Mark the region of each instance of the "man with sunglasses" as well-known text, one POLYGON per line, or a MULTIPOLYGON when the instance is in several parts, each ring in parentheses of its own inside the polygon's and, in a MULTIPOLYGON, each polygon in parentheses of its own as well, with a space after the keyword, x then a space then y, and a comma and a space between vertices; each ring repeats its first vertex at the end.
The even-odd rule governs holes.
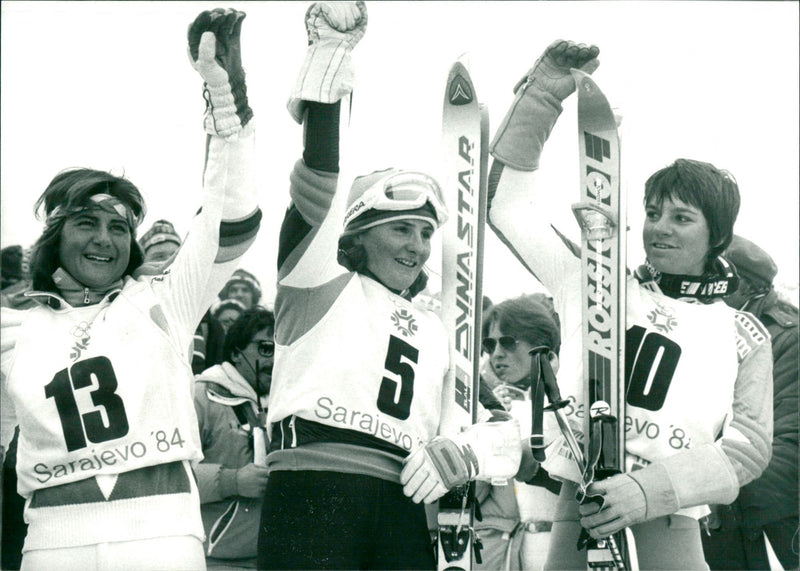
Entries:
POLYGON ((195 468, 201 502, 201 512, 206 535, 205 546, 208 568, 255 567, 258 528, 263 493, 269 475, 264 460, 267 452, 264 438, 265 404, 269 396, 274 354, 274 315, 259 305, 244 312, 229 328, 225 338, 222 363, 209 368, 196 377, 195 401, 204 458, 195 468))

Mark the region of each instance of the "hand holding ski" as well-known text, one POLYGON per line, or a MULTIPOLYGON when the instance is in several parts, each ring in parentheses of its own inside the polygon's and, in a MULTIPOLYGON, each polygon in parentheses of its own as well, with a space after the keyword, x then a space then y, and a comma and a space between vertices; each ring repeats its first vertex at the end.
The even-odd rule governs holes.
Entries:
POLYGON ((586 489, 589 497, 598 496, 602 498, 602 503, 588 502, 579 505, 579 510, 582 516, 581 524, 594 539, 602 539, 618 532, 627 527, 645 521, 646 517, 646 497, 640 485, 627 474, 620 474, 600 481, 594 482, 586 489))
POLYGON ((569 70, 578 69, 591 74, 599 65, 599 48, 562 40, 558 40, 551 44, 528 72, 515 86, 515 100, 495 134, 489 150, 493 156, 504 164, 521 171, 532 171, 538 168, 541 151, 562 109, 561 102, 575 90, 575 82, 569 70))
POLYGON ((575 91, 575 82, 570 72, 571 69, 578 69, 588 74, 593 72, 599 67, 599 48, 593 45, 589 46, 564 40, 557 40, 550 44, 543 54, 529 71, 514 88, 515 93, 520 87, 531 86, 540 90, 561 102, 575 91))

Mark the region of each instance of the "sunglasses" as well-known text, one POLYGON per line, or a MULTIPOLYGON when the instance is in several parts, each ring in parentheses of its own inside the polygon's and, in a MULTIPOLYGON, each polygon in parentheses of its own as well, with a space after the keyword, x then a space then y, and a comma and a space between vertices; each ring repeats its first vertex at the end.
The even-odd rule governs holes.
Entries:
POLYGON ((517 339, 511 336, 502 336, 498 338, 487 337, 483 339, 482 344, 483 349, 486 353, 491 354, 495 351, 498 343, 506 351, 514 351, 518 343, 517 339))
POLYGON ((257 351, 260 356, 265 357, 270 357, 274 355, 274 343, 266 340, 260 340, 256 342, 257 344, 257 351))

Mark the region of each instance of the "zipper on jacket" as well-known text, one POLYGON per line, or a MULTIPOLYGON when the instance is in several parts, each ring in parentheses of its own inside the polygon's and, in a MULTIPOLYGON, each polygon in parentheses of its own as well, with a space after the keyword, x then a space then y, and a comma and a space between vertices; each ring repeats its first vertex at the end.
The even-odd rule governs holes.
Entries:
POLYGON ((90 301, 89 294, 90 290, 87 286, 84 290, 84 304, 87 305, 91 302, 90 301))
POLYGON ((292 415, 289 423, 289 427, 291 431, 292 440, 291 441, 291 447, 294 448, 297 446, 297 436, 295 428, 295 422, 296 416, 292 415))

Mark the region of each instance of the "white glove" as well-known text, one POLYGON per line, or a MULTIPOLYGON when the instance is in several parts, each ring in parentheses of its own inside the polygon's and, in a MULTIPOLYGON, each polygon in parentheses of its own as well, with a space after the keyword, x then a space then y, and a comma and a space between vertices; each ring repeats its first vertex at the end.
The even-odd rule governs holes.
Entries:
POLYGON ((519 469, 522 452, 522 444, 519 438, 519 422, 513 420, 475 424, 453 438, 437 437, 411 454, 405 461, 400 477, 406 495, 416 503, 433 503, 451 489, 474 479, 487 481, 498 480, 507 480, 515 475, 519 469))
POLYGON ((200 13, 188 29, 188 51, 191 64, 204 80, 204 97, 207 103, 204 125, 206 131, 210 134, 228 138, 236 136, 254 115, 249 105, 246 92, 245 73, 242 67, 240 41, 241 28, 245 13, 231 9, 217 9, 200 13))
POLYGON ((599 65, 598 56, 600 48, 558 39, 550 45, 514 89, 516 97, 495 135, 490 147, 492 155, 505 164, 518 170, 531 171, 538 168, 540 153, 562 109, 561 102, 575 90, 575 82, 569 69, 576 68, 591 74, 599 65))
POLYGON ((303 100, 325 103, 335 103, 353 90, 354 75, 351 54, 352 50, 365 34, 367 25, 367 10, 363 0, 352 2, 318 2, 311 5, 306 14, 306 26, 309 44, 304 61, 287 105, 289 112, 298 123, 302 123, 303 111, 303 100))

